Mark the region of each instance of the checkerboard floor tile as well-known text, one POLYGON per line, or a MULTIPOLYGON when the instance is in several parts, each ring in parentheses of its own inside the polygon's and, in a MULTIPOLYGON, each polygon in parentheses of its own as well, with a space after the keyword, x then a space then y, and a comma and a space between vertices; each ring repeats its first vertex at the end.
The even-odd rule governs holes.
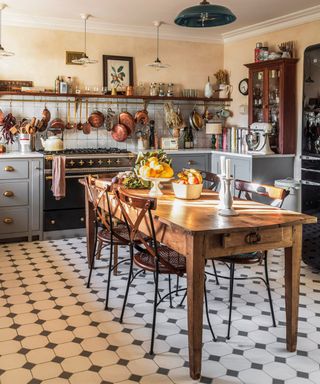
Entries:
MULTIPOLYGON (((143 383, 148 384, 193 383, 188 374, 188 360, 186 314, 186 306, 176 307, 182 297, 175 297, 172 310, 166 300, 159 308, 154 358, 148 355, 151 329, 153 286, 153 277, 147 274, 136 279, 130 292, 124 323, 120 325, 118 321, 124 293, 128 264, 120 265, 118 276, 113 276, 109 311, 104 310, 107 264, 107 254, 97 263, 90 290, 85 285, 88 274, 85 239, 80 238, 62 240, 0 245, 0 384, 44 383, 48 384, 143 383)), ((226 340, 228 309, 228 282, 220 280, 219 287, 210 278, 207 284, 211 319, 218 341, 212 342, 208 326, 204 323, 203 368, 200 383, 229 384, 234 383, 257 384, 318 384, 320 380, 319 370, 320 356, 320 275, 306 266, 302 266, 298 348, 296 353, 287 353, 285 343, 285 319, 283 273, 283 253, 277 249, 270 258, 270 275, 276 316, 278 324, 276 328, 271 327, 270 309, 265 288, 259 281, 239 281, 235 288, 233 318, 231 340, 226 340)), ((262 266, 236 268, 237 276, 261 276, 262 266)), ((227 274, 227 268, 220 263, 217 267, 220 274, 227 274)), ((160 288, 165 292, 169 283, 162 278, 160 288)), ((128 254, 126 248, 120 248, 120 257, 127 258, 128 254)))

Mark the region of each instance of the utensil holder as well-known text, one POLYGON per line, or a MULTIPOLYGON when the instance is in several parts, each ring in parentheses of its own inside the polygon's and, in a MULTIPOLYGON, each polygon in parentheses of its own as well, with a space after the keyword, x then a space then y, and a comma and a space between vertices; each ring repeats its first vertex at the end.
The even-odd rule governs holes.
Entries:
MULTIPOLYGON (((219 209, 218 214, 222 216, 238 216, 239 214, 232 208, 233 204, 233 197, 231 189, 232 182, 233 178, 226 178, 226 176, 221 176, 222 182, 224 186, 224 190, 223 199, 222 198, 223 205, 221 209, 219 209)), ((220 193, 219 196, 220 198, 220 193)))

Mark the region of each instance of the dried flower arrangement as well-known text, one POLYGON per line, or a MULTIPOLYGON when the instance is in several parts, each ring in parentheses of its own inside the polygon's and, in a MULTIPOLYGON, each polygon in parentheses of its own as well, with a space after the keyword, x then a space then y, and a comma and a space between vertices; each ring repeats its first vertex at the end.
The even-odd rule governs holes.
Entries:
POLYGON ((214 75, 216 78, 218 84, 229 84, 229 74, 227 70, 219 69, 214 75))

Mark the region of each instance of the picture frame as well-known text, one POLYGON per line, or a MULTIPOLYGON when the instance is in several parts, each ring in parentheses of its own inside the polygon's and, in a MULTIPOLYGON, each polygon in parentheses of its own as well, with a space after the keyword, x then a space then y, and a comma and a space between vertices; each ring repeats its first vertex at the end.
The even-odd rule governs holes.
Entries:
POLYGON ((66 65, 82 65, 80 64, 74 63, 71 61, 76 60, 82 58, 84 54, 83 52, 73 51, 66 51, 66 65))
POLYGON ((125 87, 134 85, 133 76, 133 57, 123 56, 107 55, 103 55, 103 84, 107 89, 109 94, 113 88, 117 88, 118 94, 124 93, 125 87))

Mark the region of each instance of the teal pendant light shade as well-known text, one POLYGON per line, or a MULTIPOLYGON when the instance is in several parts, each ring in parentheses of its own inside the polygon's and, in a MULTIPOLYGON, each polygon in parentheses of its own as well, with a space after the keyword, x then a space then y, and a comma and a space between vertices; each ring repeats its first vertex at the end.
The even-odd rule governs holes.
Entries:
POLYGON ((225 25, 233 22, 236 20, 236 16, 227 8, 219 5, 212 5, 207 0, 203 0, 199 5, 187 8, 180 12, 178 16, 176 17, 175 22, 177 25, 194 28, 203 28, 219 26, 225 25))

